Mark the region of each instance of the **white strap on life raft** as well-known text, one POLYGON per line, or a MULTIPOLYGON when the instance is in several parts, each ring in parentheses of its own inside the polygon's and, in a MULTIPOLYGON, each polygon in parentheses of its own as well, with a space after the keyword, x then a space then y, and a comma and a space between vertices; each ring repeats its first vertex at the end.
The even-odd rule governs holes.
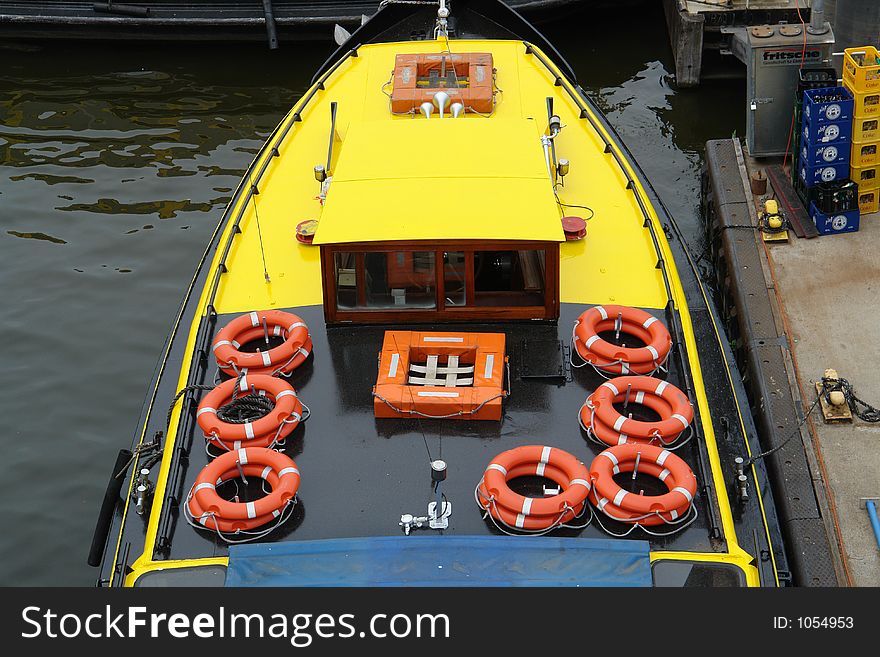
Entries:
POLYGON ((469 386, 473 385, 474 366, 459 366, 459 356, 452 355, 448 357, 447 365, 443 366, 439 365, 439 355, 428 355, 426 365, 410 364, 410 370, 409 383, 413 385, 438 386, 450 387, 469 386), (459 375, 470 375, 469 377, 459 378, 459 375), (423 373, 425 376, 416 376, 423 373))

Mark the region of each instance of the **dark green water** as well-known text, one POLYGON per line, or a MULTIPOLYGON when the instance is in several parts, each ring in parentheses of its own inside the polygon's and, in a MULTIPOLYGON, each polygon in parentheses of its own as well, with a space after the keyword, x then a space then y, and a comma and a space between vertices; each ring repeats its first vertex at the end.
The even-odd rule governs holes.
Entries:
MULTIPOLYGON (((259 45, 183 47, 75 44, 13 49, 0 44, 0 295, 2 306, 0 353, 4 378, 0 407, 3 455, 0 477, 0 585, 92 585, 97 573, 85 563, 96 516, 116 451, 129 445, 160 350, 192 270, 244 169, 283 114, 306 89, 313 71, 333 49, 329 43, 289 44, 272 54, 259 45)), ((702 245, 698 214, 701 153, 705 140, 743 131, 744 81, 708 82, 696 91, 676 92, 670 84, 671 56, 659 2, 622 29, 610 13, 582 14, 540 27, 574 66, 581 84, 596 96, 698 251, 702 245)))

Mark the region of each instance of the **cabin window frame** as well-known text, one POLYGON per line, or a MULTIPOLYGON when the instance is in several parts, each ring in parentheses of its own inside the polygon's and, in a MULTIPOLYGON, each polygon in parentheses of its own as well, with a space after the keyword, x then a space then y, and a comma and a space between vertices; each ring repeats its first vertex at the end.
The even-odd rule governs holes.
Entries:
MULTIPOLYGON (((349 323, 401 323, 510 320, 556 320, 559 316, 559 290, 560 282, 559 267, 560 251, 558 242, 538 241, 499 241, 450 240, 440 242, 408 241, 321 244, 321 262, 325 320, 328 324, 349 323), (340 252, 356 253, 358 268, 363 267, 363 254, 370 252, 393 252, 397 251, 433 252, 435 256, 434 274, 435 278, 435 307, 430 309, 420 308, 399 309, 377 308, 339 309, 338 302, 335 269, 336 254, 340 252), (544 305, 519 306, 513 305, 475 305, 474 253, 480 251, 544 251, 544 305), (463 252, 465 256, 466 301, 464 306, 448 306, 445 301, 443 252, 463 252)), ((357 274, 359 283, 363 280, 361 274, 357 274)))

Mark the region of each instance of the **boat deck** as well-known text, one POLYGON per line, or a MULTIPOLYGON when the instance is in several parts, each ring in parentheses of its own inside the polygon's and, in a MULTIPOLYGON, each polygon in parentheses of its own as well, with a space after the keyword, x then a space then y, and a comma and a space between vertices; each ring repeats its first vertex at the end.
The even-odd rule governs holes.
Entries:
MULTIPOLYGON (((399 518, 401 514, 425 515, 427 503, 433 500, 429 461, 441 457, 448 463, 448 477, 442 488, 453 509, 450 527, 444 533, 466 535, 499 534, 474 501, 474 490, 487 464, 499 453, 520 445, 545 444, 567 450, 588 465, 600 450, 579 427, 577 415, 588 394, 604 381, 590 366, 569 371, 569 379, 523 377, 526 363, 537 369, 536 357, 547 342, 569 342, 571 327, 583 308, 564 304, 558 326, 548 323, 464 325, 446 330, 505 332, 510 358, 511 394, 506 402, 502 421, 374 419, 371 391, 377 375, 376 364, 386 326, 324 327, 321 307, 294 309, 309 325, 314 345, 314 355, 288 379, 312 413, 288 438, 284 452, 294 459, 302 474, 298 504, 289 522, 265 538, 264 542, 350 537, 400 535, 399 518)), ((710 540, 710 513, 703 493, 696 496, 698 520, 683 531, 667 538, 653 537, 637 529, 629 535, 635 539, 650 539, 654 550, 707 552, 726 551, 725 541, 710 540)), ((171 535, 170 560, 226 555, 228 546, 209 532, 193 530, 179 519, 171 535)), ((184 495, 207 460, 200 429, 190 420, 183 438, 193 446, 180 481, 184 495)), ((559 530, 553 535, 608 538, 595 521, 585 530, 559 530)), ((692 465, 699 461, 697 440, 676 452, 692 465)), ((602 524, 617 534, 631 528, 602 517, 602 524)), ((674 363, 666 379, 680 386, 684 385, 674 363)), ((657 485, 657 481, 639 479, 625 485, 657 485)), ((219 316, 218 327, 233 317, 219 316)), ((435 533, 429 530, 413 530, 422 535, 435 533)), ((208 380, 217 372, 213 365, 208 380)))

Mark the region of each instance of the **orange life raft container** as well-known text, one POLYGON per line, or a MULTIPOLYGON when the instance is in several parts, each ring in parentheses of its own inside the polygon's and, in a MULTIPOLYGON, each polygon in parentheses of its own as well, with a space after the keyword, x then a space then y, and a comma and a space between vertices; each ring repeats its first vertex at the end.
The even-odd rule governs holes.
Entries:
POLYGON ((493 59, 491 53, 429 53, 425 54, 396 54, 391 97, 391 110, 395 113, 416 113, 423 102, 431 102, 434 94, 442 90, 450 96, 450 103, 461 102, 467 112, 490 113, 494 110, 493 88, 494 82, 493 59))
POLYGON ((505 335, 491 333, 386 331, 379 359, 379 371, 373 391, 375 418, 425 417, 430 418, 486 420, 501 420, 502 400, 508 395, 504 389, 505 353, 505 335))

